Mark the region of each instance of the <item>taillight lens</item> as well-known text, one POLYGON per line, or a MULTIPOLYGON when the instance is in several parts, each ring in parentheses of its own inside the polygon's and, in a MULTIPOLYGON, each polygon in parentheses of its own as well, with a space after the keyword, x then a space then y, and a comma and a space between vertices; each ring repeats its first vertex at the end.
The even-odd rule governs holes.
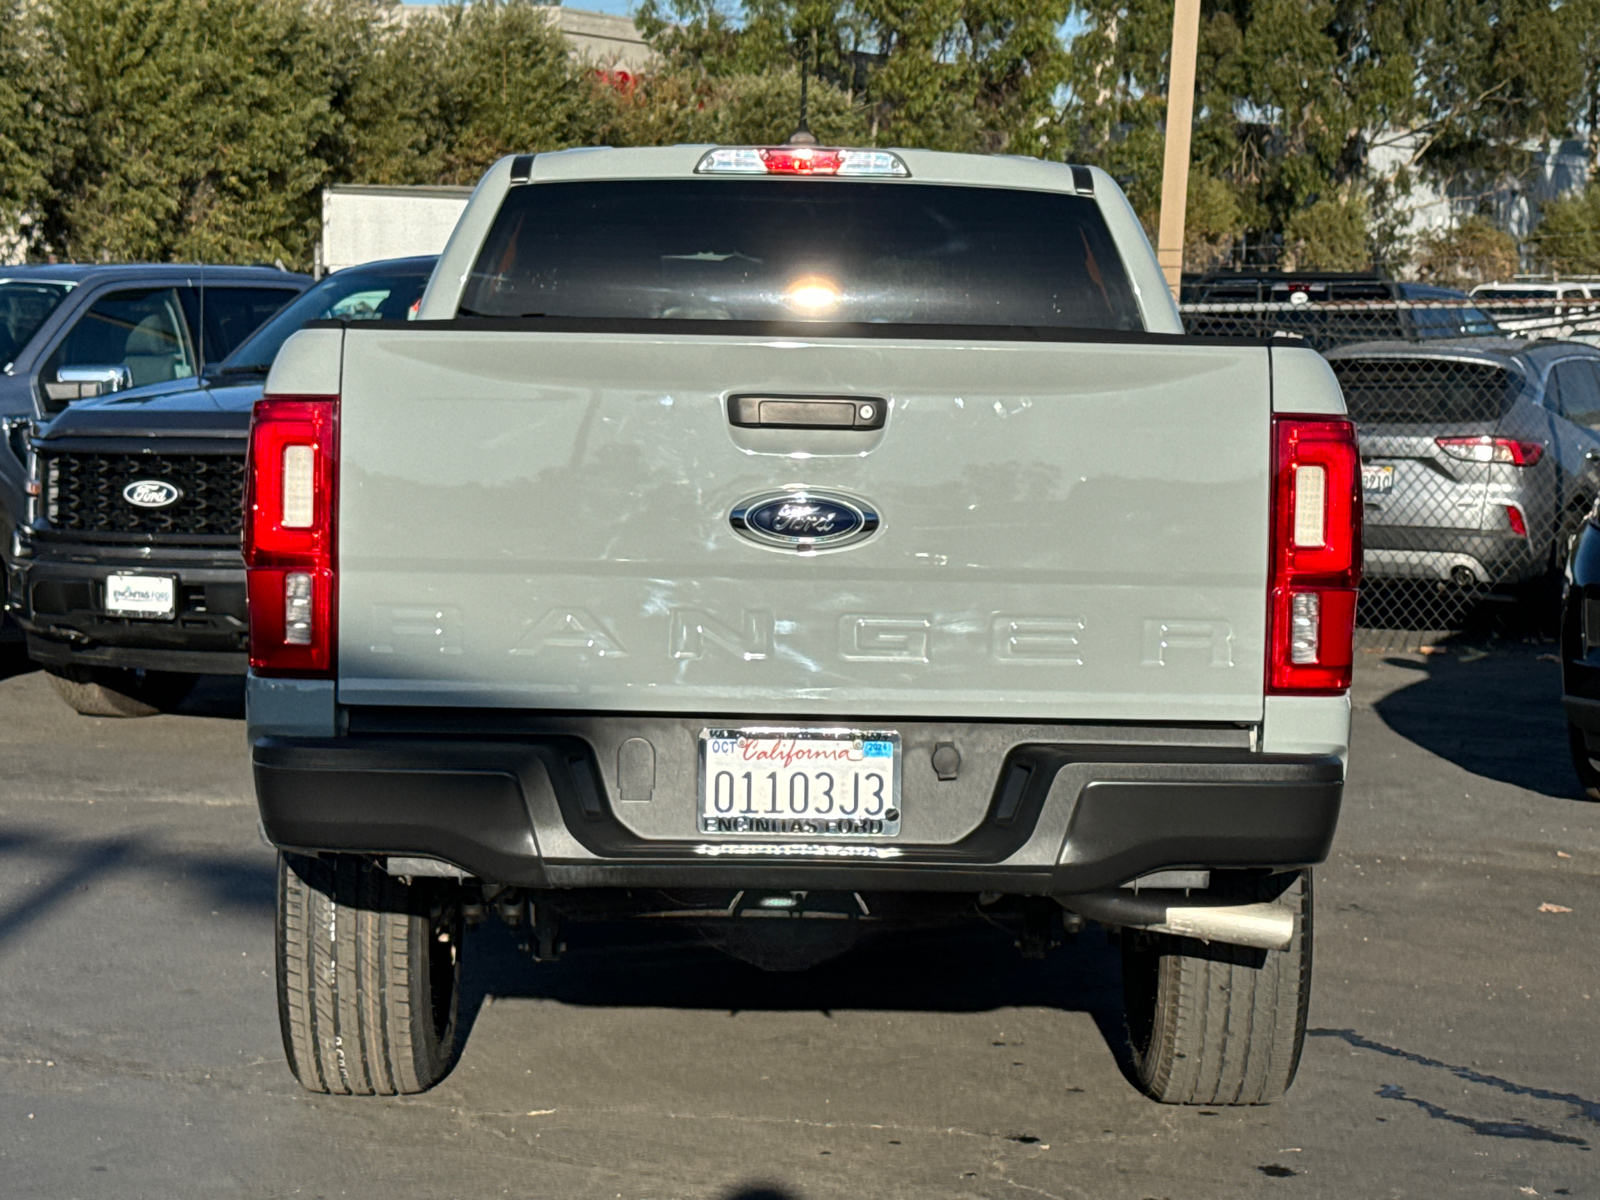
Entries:
POLYGON ((1269 603, 1268 692, 1276 694, 1334 694, 1347 690, 1351 681, 1355 603, 1361 571, 1361 511, 1359 454, 1352 422, 1317 416, 1279 415, 1274 417, 1273 543, 1269 603))
POLYGON ((267 396, 255 404, 251 428, 243 546, 247 575, 251 667, 260 675, 332 676, 336 630, 336 514, 338 443, 338 398, 267 396))
POLYGON ((1528 531, 1526 521, 1523 513, 1517 505, 1506 505, 1505 509, 1510 529, 1515 536, 1522 538, 1528 538, 1528 531))
POLYGON ((1542 458, 1543 447, 1540 443, 1485 436, 1475 437, 1441 437, 1435 439, 1436 443, 1447 456, 1461 460, 1482 463, 1502 463, 1520 466, 1533 466, 1542 458))

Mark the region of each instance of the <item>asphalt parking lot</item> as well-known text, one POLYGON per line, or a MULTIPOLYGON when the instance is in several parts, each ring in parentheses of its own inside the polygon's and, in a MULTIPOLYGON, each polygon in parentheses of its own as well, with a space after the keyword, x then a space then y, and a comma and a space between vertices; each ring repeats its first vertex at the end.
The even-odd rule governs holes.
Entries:
POLYGON ((1120 1073, 1117 954, 1093 928, 1042 963, 1022 961, 1002 934, 977 922, 945 933, 883 936, 806 975, 766 975, 698 946, 679 930, 622 926, 573 930, 563 963, 535 966, 497 925, 477 930, 468 946, 470 1033, 461 1065, 434 1093, 395 1101, 304 1095, 282 1063, 272 984, 272 855, 257 841, 237 682, 207 681, 181 714, 127 722, 76 717, 36 672, 0 678, 0 1193, 32 1197, 396 1196, 750 1200, 921 1197, 1183 1198, 1256 1196, 1429 1197, 1600 1196, 1600 806, 1580 801, 1566 759, 1552 646, 1455 645, 1436 655, 1365 653, 1357 673, 1354 760, 1341 831, 1330 863, 1318 873, 1317 980, 1300 1080, 1284 1102, 1249 1110, 1166 1108, 1142 1099, 1120 1073))

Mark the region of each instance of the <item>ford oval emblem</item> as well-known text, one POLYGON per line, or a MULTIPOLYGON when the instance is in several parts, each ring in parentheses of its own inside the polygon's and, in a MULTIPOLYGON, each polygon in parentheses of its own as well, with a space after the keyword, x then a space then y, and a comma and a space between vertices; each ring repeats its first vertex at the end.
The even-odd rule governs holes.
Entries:
POLYGON ((144 479, 130 482, 122 490, 123 498, 133 506, 146 509, 157 509, 169 507, 180 499, 183 493, 177 486, 164 480, 154 479, 144 479))
POLYGON ((735 506, 729 520, 737 532, 754 541, 765 545, 806 552, 837 548, 863 541, 879 527, 879 516, 864 502, 838 493, 796 489, 752 497, 735 506))

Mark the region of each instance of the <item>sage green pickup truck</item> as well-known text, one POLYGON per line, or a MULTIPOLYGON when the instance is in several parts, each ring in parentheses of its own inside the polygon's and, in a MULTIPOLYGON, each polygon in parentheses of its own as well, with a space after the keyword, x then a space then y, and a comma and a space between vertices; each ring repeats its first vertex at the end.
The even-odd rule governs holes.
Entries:
POLYGON ((873 926, 979 916, 1014 927, 1023 953, 1039 954, 1093 920, 1119 940, 1136 1079, 1156 1100, 1212 1104, 1264 1103, 1288 1088, 1298 1064, 1311 978, 1312 866, 1326 857, 1339 812, 1348 739, 1352 625, 1361 554, 1357 447, 1335 379, 1320 357, 1292 341, 1188 339, 1145 236, 1119 187, 1100 170, 1015 158, 788 145, 579 150, 502 159, 481 180, 411 322, 316 323, 283 346, 253 419, 246 530, 250 627, 249 734, 264 834, 279 848, 278 990, 289 1065, 311 1091, 388 1095, 429 1088, 456 1060, 464 931, 491 913, 523 932, 537 960, 560 954, 564 928, 599 919, 678 918, 757 966, 794 969, 842 952, 873 926))

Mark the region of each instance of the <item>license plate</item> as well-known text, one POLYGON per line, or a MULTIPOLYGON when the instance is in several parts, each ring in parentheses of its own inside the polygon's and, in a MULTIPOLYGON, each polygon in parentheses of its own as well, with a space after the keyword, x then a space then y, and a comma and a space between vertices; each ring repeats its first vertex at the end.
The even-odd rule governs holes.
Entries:
POLYGON ((114 574, 107 577, 105 587, 105 607, 109 615, 149 619, 171 619, 175 617, 175 579, 168 577, 141 575, 114 574))
POLYGON ((1368 495, 1384 494, 1392 491, 1394 484, 1394 467, 1390 465, 1363 465, 1362 470, 1362 484, 1363 492, 1368 495))
POLYGON ((699 827, 703 834, 765 835, 811 839, 898 836, 901 826, 900 789, 901 746, 898 732, 843 729, 746 728, 705 730, 701 733, 699 827))

